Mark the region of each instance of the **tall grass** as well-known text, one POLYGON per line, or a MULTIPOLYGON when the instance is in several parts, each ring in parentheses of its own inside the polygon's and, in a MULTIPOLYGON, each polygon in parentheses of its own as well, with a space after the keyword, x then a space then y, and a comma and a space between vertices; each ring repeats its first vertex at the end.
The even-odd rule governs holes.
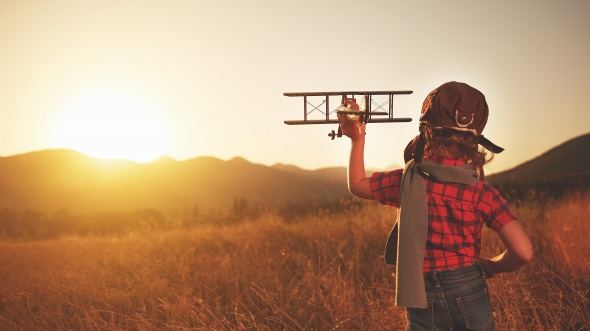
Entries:
MULTIPOLYGON (((538 203, 532 201, 522 204, 515 209, 524 228, 533 243, 535 254, 533 261, 517 272, 501 275, 489 282, 495 311, 496 324, 500 330, 590 330, 590 227, 590 213, 589 194, 572 194, 563 199, 546 201, 538 203)), ((488 256, 502 249, 500 241, 493 233, 486 233, 483 254, 488 256)))
MULTIPOLYGON (((394 269, 383 262, 384 243, 395 217, 394 209, 367 202, 362 205, 343 203, 337 213, 320 210, 303 218, 288 218, 272 211, 261 213, 254 219, 230 225, 207 224, 191 228, 154 232, 132 233, 116 237, 72 237, 53 240, 16 243, 0 242, 0 330, 331 330, 404 330, 406 321, 404 310, 394 306, 394 269)), ((532 203, 514 207, 536 248, 535 260, 516 273, 501 275, 489 281, 498 330, 584 330, 590 322, 589 285, 590 246, 586 239, 590 232, 588 199, 586 195, 544 205, 532 203)), ((484 234, 484 256, 497 255, 503 248, 494 233, 487 230, 484 234)))

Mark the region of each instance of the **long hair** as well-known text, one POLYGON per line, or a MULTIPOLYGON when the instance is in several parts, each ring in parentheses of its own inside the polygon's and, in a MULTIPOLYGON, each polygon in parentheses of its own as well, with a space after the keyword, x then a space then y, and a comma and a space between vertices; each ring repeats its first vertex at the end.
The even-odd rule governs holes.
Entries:
MULTIPOLYGON (((413 149, 413 160, 419 165, 422 159, 438 155, 449 155, 455 158, 464 160, 466 162, 471 162, 476 168, 479 174, 480 180, 485 181, 485 176, 483 166, 492 160, 494 155, 492 152, 488 152, 478 145, 479 138, 471 133, 457 130, 450 128, 440 128, 432 129, 431 126, 425 123, 420 123, 420 134, 412 140, 406 149, 405 155, 409 154, 409 149, 413 149)), ((406 161, 410 158, 406 156, 406 161)))

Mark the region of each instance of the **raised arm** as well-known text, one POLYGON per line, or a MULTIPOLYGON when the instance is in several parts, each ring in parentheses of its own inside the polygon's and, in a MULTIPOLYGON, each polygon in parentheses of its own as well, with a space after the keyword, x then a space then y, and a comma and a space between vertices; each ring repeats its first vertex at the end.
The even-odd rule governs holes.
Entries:
POLYGON ((366 177, 364 158, 365 134, 365 124, 351 121, 344 115, 339 115, 339 119, 343 134, 347 136, 351 139, 351 148, 348 171, 348 183, 349 191, 354 195, 360 198, 367 199, 375 199, 370 188, 370 179, 366 177))
POLYGON ((514 271, 520 268, 531 260, 533 256, 533 251, 532 246, 528 237, 518 222, 514 220, 502 227, 498 233, 506 248, 506 250, 501 254, 491 259, 477 259, 484 269, 488 278, 492 277, 499 273, 504 273, 514 271))

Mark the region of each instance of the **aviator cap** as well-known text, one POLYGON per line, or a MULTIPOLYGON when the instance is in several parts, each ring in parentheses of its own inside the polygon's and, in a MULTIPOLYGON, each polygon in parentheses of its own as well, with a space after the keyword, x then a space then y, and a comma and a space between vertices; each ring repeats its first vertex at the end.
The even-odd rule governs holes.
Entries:
POLYGON ((429 125, 434 129, 443 128, 449 128, 461 131, 470 132, 479 138, 479 144, 491 151, 495 153, 500 153, 504 149, 493 144, 481 134, 487 122, 489 111, 485 96, 478 90, 464 83, 456 82, 448 82, 433 90, 424 100, 421 113, 420 122, 429 125))

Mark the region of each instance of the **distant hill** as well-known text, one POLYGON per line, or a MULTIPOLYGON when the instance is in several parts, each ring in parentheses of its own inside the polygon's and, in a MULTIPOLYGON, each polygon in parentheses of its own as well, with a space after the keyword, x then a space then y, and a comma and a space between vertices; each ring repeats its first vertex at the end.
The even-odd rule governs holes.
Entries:
POLYGON ((558 146, 553 148, 541 155, 514 168, 500 173, 488 176, 487 180, 490 184, 501 187, 523 187, 532 186, 537 188, 562 190, 568 188, 587 188, 590 184, 590 138, 590 134, 586 134, 570 140, 558 146))
POLYGON ((0 158, 0 208, 29 209, 52 212, 63 208, 73 212, 92 212, 110 210, 131 210, 141 208, 191 208, 196 205, 202 210, 231 207, 236 199, 243 199, 252 204, 272 205, 281 202, 304 203, 312 201, 332 201, 349 195, 346 183, 346 168, 334 168, 310 171, 291 166, 276 165, 272 167, 251 163, 241 157, 226 161, 211 157, 203 157, 182 161, 165 158, 146 164, 138 164, 130 161, 97 159, 71 150, 47 150, 0 158))
MULTIPOLYGON (((292 165, 277 164, 270 167, 252 163, 242 158, 236 158, 226 161, 211 157, 203 157, 182 161, 164 158, 145 164, 138 164, 130 161, 98 159, 70 150, 47 150, 0 158, 0 209, 9 208, 17 210, 31 209, 46 212, 53 212, 63 209, 78 213, 89 213, 112 210, 132 210, 146 208, 188 210, 197 206, 201 210, 231 208, 237 199, 244 200, 253 205, 259 203, 269 206, 282 202, 289 203, 305 203, 330 202, 350 195, 347 188, 345 167, 337 167, 314 170, 305 170, 292 165)), ((515 186, 520 189, 532 186, 553 190, 559 190, 565 187, 590 187, 590 155, 587 150, 590 145, 590 133, 566 142, 529 161, 509 170, 488 177, 488 182, 502 189, 515 191, 515 186)))
POLYGON ((328 182, 333 183, 346 183, 347 179, 347 169, 344 167, 336 167, 324 168, 316 170, 305 170, 295 166, 291 165, 276 164, 271 167, 274 169, 297 176, 309 177, 328 182))

